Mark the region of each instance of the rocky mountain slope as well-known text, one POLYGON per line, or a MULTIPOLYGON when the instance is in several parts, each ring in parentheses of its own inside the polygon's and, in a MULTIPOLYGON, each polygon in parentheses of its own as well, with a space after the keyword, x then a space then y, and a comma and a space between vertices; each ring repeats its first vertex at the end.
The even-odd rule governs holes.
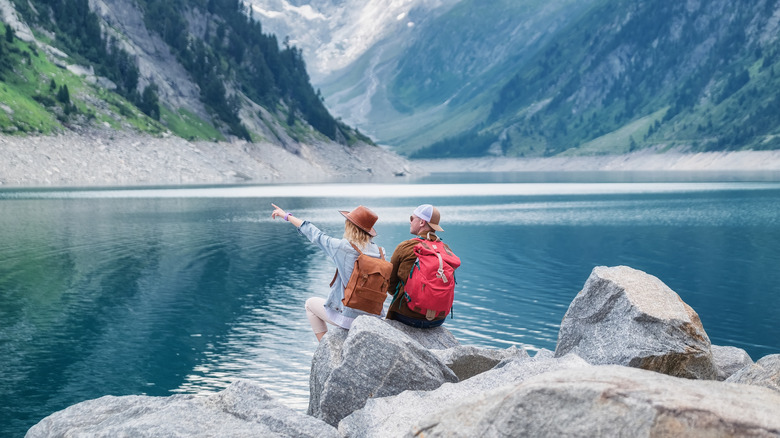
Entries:
POLYGON ((642 1, 602 0, 565 31, 555 37, 532 61, 520 68, 500 90, 484 129, 478 134, 497 137, 505 154, 514 155, 553 155, 565 152, 583 154, 626 152, 652 146, 686 146, 695 151, 780 148, 780 75, 776 72, 780 65, 780 5, 777 1, 649 2, 642 1))
MULTIPOLYGON (((562 154, 612 154, 647 148, 686 147, 694 151, 717 150, 775 149, 779 147, 778 69, 780 6, 776 0, 724 2, 664 2, 605 0, 536 2, 532 0, 483 3, 470 0, 424 5, 386 0, 384 7, 407 5, 409 17, 416 11, 426 18, 414 20, 415 25, 377 39, 370 47, 356 46, 347 38, 334 39, 344 53, 363 53, 344 68, 315 79, 330 108, 342 118, 402 152, 422 157, 503 155, 512 156, 550 156, 562 154)), ((311 3, 311 12, 327 17, 336 15, 342 2, 321 2, 311 3)), ((277 15, 276 20, 284 20, 294 40, 299 16, 277 15)), ((336 20, 325 39, 339 34, 342 24, 336 20)), ((253 0, 256 9, 266 7, 272 0, 253 0)), ((307 51, 316 53, 322 45, 307 42, 307 51)), ((377 29, 389 28, 389 20, 378 21, 377 29)), ((349 16, 359 19, 360 5, 351 5, 358 10, 349 16)))
POLYGON ((0 170, 0 183, 20 185, 66 184, 202 183, 253 180, 319 180, 348 176, 390 176, 408 173, 409 164, 331 116, 309 82, 299 49, 285 42, 280 45, 274 35, 263 33, 261 25, 247 16, 241 3, 231 0, 214 0, 207 3, 183 0, 174 4, 152 0, 67 0, 55 4, 0 0, 0 131, 5 135, 0 142, 5 165, 0 170), (112 169, 96 177, 92 165, 112 169), (151 156, 134 146, 140 143, 156 152, 151 156), (189 176, 182 177, 182 163, 190 163, 189 176))
POLYGON ((252 0, 254 10, 267 27, 301 44, 304 56, 312 67, 313 82, 323 93, 327 105, 336 114, 382 143, 392 145, 396 150, 407 153, 479 123, 489 111, 497 89, 507 74, 536 52, 545 41, 592 1, 557 0, 549 2, 525 1, 499 1, 486 4, 471 0, 386 0, 375 2, 339 2, 327 0, 294 7, 292 2, 273 0, 252 0), (369 33, 370 38, 357 37, 369 33))
POLYGON ((8 121, 0 120, 3 131, 48 132, 64 125, 83 124, 83 119, 122 123, 126 121, 151 132, 168 130, 181 137, 205 139, 236 137, 284 144, 284 136, 297 140, 319 138, 344 144, 371 141, 332 117, 311 85, 299 49, 264 32, 261 24, 249 17, 242 3, 236 0, 184 1, 173 3, 156 0, 98 0, 68 0, 52 4, 37 0, 31 2, 1 0, 4 40, 0 52, 0 79, 27 103, 6 99, 8 121), (45 123, 15 110, 27 104, 40 120, 48 113, 56 118, 45 123), (72 75, 65 74, 56 67, 68 70, 72 75), (134 113, 133 106, 145 114, 134 113))
POLYGON ((398 155, 379 147, 362 143, 351 146, 330 142, 299 143, 294 151, 276 144, 238 140, 230 142, 190 141, 172 135, 152 136, 131 131, 93 129, 79 132, 68 131, 50 136, 0 136, 0 156, 4 159, 0 168, 0 187, 82 187, 163 186, 217 184, 248 184, 360 181, 383 181, 394 180, 400 176, 421 173, 420 169, 398 155))
POLYGON ((358 0, 248 0, 252 15, 263 23, 264 27, 283 38, 289 38, 291 43, 301 48, 314 83, 318 84, 331 73, 353 66, 368 51, 385 40, 390 40, 395 44, 404 39, 412 37, 411 30, 422 25, 449 9, 460 0, 384 0, 367 2, 358 0))

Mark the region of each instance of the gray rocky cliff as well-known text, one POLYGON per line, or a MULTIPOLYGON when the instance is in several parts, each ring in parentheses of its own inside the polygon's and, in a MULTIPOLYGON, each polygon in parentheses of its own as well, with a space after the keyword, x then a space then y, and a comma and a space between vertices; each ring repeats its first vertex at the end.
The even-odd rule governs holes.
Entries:
POLYGON ((557 352, 542 350, 532 357, 519 345, 500 350, 461 345, 444 326, 431 330, 414 329, 366 315, 357 318, 351 330, 330 330, 314 354, 310 379, 310 402, 308 415, 287 409, 250 381, 238 381, 220 393, 207 396, 146 397, 142 396, 108 397, 87 401, 48 416, 28 431, 27 437, 70 436, 223 436, 466 437, 532 436, 537 437, 623 436, 692 437, 733 436, 780 437, 780 354, 766 356, 754 363, 741 348, 712 346, 694 311, 656 277, 626 267, 597 267, 563 319, 557 352), (653 358, 680 357, 679 345, 688 345, 691 358, 635 361, 631 358, 643 357, 636 345, 647 346, 653 358), (607 306, 593 304, 589 313, 598 317, 583 318, 585 295, 610 291, 607 299, 589 298, 594 303, 612 303, 607 306), (598 331, 599 344, 587 346, 583 335, 598 331), (600 331, 588 324, 606 325, 600 331))
POLYGON ((207 121, 210 117, 200 98, 200 89, 191 79, 189 74, 176 59, 165 42, 155 33, 150 32, 146 27, 143 16, 136 3, 123 0, 90 0, 91 7, 105 23, 103 29, 117 39, 119 46, 133 56, 137 63, 140 75, 138 88, 142 89, 152 83, 157 84, 159 97, 173 108, 186 108, 207 121))

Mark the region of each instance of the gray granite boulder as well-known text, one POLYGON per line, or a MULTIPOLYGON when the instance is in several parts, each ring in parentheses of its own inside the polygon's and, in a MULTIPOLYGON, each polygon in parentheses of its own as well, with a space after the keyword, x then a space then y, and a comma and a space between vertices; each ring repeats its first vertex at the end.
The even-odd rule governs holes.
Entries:
POLYGON ((712 381, 690 380, 623 366, 607 365, 575 368, 549 372, 533 377, 513 386, 506 386, 484 393, 430 416, 420 418, 411 428, 407 436, 444 437, 603 437, 671 437, 780 436, 780 394, 765 388, 712 381))
POLYGON ((710 341, 696 312, 665 284, 656 277, 626 266, 594 268, 583 289, 573 300, 562 321, 555 355, 560 356, 570 353, 576 353, 591 364, 618 364, 655 371, 673 376, 697 379, 717 379, 717 371, 712 358, 710 341))
POLYGON ((320 420, 288 408, 276 401, 256 383, 240 379, 221 392, 207 396, 177 395, 166 397, 134 396, 106 396, 76 404, 46 417, 28 431, 25 438, 62 436, 75 437, 238 437, 340 437, 336 429, 320 420))
POLYGON ((432 391, 406 391, 392 397, 374 398, 367 401, 365 407, 344 418, 338 425, 340 432, 347 437, 387 438, 409 436, 411 427, 421 419, 456 408, 461 404, 482 398, 485 393, 504 387, 512 387, 518 383, 537 375, 555 370, 589 367, 588 363, 573 354, 558 358, 547 357, 538 359, 520 355, 502 362, 495 368, 458 383, 446 383, 432 391))
POLYGON ((342 348, 349 331, 341 328, 330 327, 328 331, 322 339, 314 353, 309 379, 310 394, 307 414, 317 416, 320 414, 320 406, 321 402, 320 397, 324 390, 328 379, 332 371, 342 363, 342 348))
POLYGON ((544 348, 542 348, 537 351, 533 357, 534 359, 547 358, 551 358, 555 357, 555 352, 551 350, 544 348))
POLYGON ((421 329, 408 326, 400 322, 393 320, 384 320, 384 322, 399 331, 405 334, 425 348, 430 349, 446 349, 458 346, 460 344, 451 332, 443 326, 426 329, 421 329))
MULTIPOLYGON (((774 354, 763 357, 754 364, 749 365, 730 376, 726 381, 727 382, 762 386, 780 392, 780 354, 774 354)), ((778 406, 778 415, 780 415, 780 406, 778 406)))
MULTIPOLYGON (((310 381, 310 400, 308 413, 332 425, 337 425, 342 418, 363 407, 368 399, 395 395, 406 390, 432 390, 447 382, 458 382, 457 376, 429 350, 420 343, 384 320, 370 316, 359 316, 354 322, 346 337, 340 342, 341 334, 331 337, 330 332, 319 346, 313 360, 310 381)), ((436 331, 417 329, 419 336, 438 336, 436 331)))
POLYGON ((754 363, 746 351, 743 349, 731 346, 722 346, 712 345, 711 349, 714 363, 717 370, 717 380, 725 380, 738 371, 754 363))
POLYGON ((504 360, 512 360, 518 358, 531 358, 523 347, 519 348, 515 346, 502 350, 482 348, 471 346, 460 346, 442 350, 431 350, 435 355, 456 374, 459 380, 462 381, 487 371, 493 368, 504 360))

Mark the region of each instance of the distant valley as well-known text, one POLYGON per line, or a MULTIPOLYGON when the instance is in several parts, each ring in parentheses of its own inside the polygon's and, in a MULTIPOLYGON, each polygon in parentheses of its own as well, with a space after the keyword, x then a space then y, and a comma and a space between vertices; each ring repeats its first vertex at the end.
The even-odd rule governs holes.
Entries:
POLYGON ((646 150, 707 151, 780 150, 780 2, 776 0, 727 1, 531 0, 387 0, 364 2, 357 0, 175 0, 68 0, 52 3, 41 0, 0 0, 0 82, 0 132, 14 135, 45 134, 91 126, 136 130, 153 135, 173 134, 188 140, 268 142, 300 155, 300 143, 364 144, 378 143, 411 158, 515 157, 548 157, 621 154, 646 150))
POLYGON ((252 0, 255 12, 280 10, 280 6, 303 8, 320 18, 310 22, 303 14, 280 14, 266 18, 266 29, 278 29, 302 47, 315 87, 321 90, 327 107, 338 117, 399 152, 416 157, 522 156, 531 157, 625 153, 652 147, 659 150, 673 148, 694 151, 779 149, 780 145, 780 4, 775 0, 758 1, 668 2, 608 0, 498 1, 488 4, 473 0, 381 2, 388 14, 377 14, 377 3, 323 0, 295 6, 292 2, 252 0), (378 31, 374 39, 351 39, 367 29, 378 31))

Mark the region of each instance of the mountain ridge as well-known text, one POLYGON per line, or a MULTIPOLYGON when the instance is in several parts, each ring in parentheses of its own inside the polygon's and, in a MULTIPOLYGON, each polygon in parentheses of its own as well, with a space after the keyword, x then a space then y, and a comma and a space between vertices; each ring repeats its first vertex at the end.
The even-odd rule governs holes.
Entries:
MULTIPOLYGON (((497 122, 485 131, 524 138, 504 142, 504 150, 518 155, 541 146, 545 155, 554 155, 618 131, 646 118, 647 122, 634 128, 631 137, 620 142, 620 152, 662 144, 670 145, 683 144, 698 150, 774 149, 780 146, 775 140, 779 119, 750 134, 733 134, 740 123, 748 122, 766 109, 761 101, 769 97, 771 105, 777 105, 777 77, 765 71, 777 62, 777 20, 766 18, 779 15, 777 2, 711 2, 707 4, 692 2, 674 4, 609 0, 601 2, 573 28, 567 39, 558 39, 506 84, 492 110, 491 119, 497 122), (604 25, 595 32, 587 24, 601 16, 604 25), (547 100, 543 107, 529 115, 532 105, 547 100), (744 103, 747 94, 752 94, 752 102, 744 103)), ((586 149, 585 153, 599 153, 597 149, 586 149)))
POLYGON ((387 0, 365 4, 351 0, 252 0, 251 4, 232 0, 93 0, 63 0, 71 9, 86 11, 72 24, 41 0, 21 1, 0 0, 4 21, 18 9, 25 26, 15 26, 0 47, 0 75, 7 75, 4 102, 0 125, 5 130, 40 132, 89 121, 156 132, 170 131, 185 138, 210 139, 238 138, 279 143, 294 152, 298 141, 372 142, 364 133, 410 157, 537 156, 616 154, 652 147, 658 150, 681 146, 694 151, 780 148, 780 6, 777 0, 659 2, 615 0, 496 1, 489 5, 473 0, 387 0), (338 55, 314 88, 305 64, 306 52, 294 44, 303 38, 286 34, 281 44, 261 21, 288 19, 285 10, 319 25, 311 34, 327 34, 327 48, 316 56, 338 55), (62 75, 46 62, 67 69, 90 85, 62 75), (51 79, 48 91, 33 78, 51 79), (367 44, 360 41, 372 28, 375 32, 367 44), (30 47, 14 43, 19 38, 34 42, 30 47), (22 106, 14 93, 28 94, 22 106))
POLYGON ((681 146, 696 150, 776 149, 780 147, 778 81, 780 6, 776 0, 742 1, 631 2, 622 0, 591 0, 583 2, 495 2, 488 5, 471 0, 461 0, 397 37, 378 41, 345 71, 336 71, 318 82, 329 108, 341 117, 398 151, 413 156, 467 156, 499 154, 509 156, 552 156, 562 154, 611 154, 652 147, 659 149, 681 146), (504 43, 507 54, 492 57, 495 70, 482 69, 492 53, 499 53, 504 43))
MULTIPOLYGON (((260 66, 252 61, 240 62, 236 55, 258 56, 260 48, 237 44, 227 46, 241 30, 241 22, 255 27, 247 16, 232 14, 237 26, 207 12, 188 11, 186 21, 182 14, 157 14, 158 18, 182 21, 171 23, 168 39, 184 37, 192 51, 175 50, 158 32, 151 32, 143 7, 154 7, 155 0, 138 3, 128 0, 63 0, 59 12, 37 1, 23 2, 21 11, 9 0, 0 0, 0 156, 0 186, 102 186, 327 181, 391 179, 419 171, 415 166, 327 114, 320 98, 309 84, 298 49, 285 43, 280 49, 275 38, 264 34, 253 37, 267 44, 267 73, 275 76, 265 95, 259 95, 257 84, 246 85, 253 73, 246 66, 260 66), (193 54, 199 57, 195 67, 211 66, 210 70, 187 68, 193 54), (213 48, 229 48, 232 53, 222 55, 213 48), (284 58, 278 66, 271 62, 275 56, 284 58), (295 81, 306 86, 296 90, 295 81)), ((199 2, 205 9, 221 0, 199 2)))
POLYGON ((0 50, 0 69, 6 92, 16 93, 23 102, 10 98, 6 119, 0 118, 0 127, 5 132, 48 132, 94 121, 114 126, 131 125, 145 132, 158 133, 169 131, 185 138, 212 140, 239 138, 251 141, 267 141, 294 148, 297 141, 330 141, 346 144, 361 142, 372 144, 371 140, 332 117, 311 84, 299 49, 285 41, 281 46, 274 35, 263 33, 261 25, 246 14, 243 4, 237 0, 178 0, 171 2, 156 0, 68 0, 50 5, 42 0, 22 1, 1 0, 0 5, 6 38, 0 50), (64 87, 69 91, 65 102, 59 102, 52 93, 64 87), (36 99, 40 106, 27 115, 12 106, 35 106, 36 99), (49 92, 35 82, 39 80, 52 83, 49 92), (57 68, 72 71, 70 77, 57 68))

